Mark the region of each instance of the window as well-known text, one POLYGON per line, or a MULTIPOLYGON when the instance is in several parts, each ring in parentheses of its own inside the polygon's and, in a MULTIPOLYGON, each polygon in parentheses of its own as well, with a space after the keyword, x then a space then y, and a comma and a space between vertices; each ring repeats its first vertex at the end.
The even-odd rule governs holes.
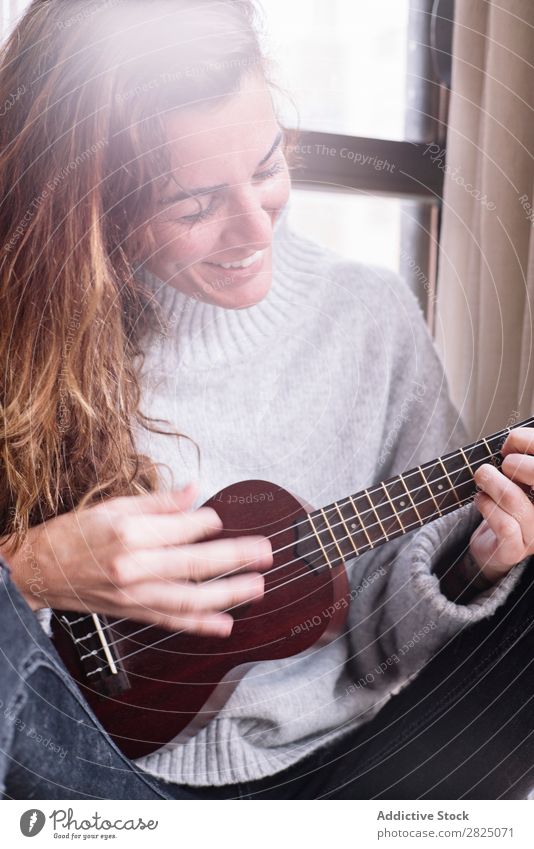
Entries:
POLYGON ((30 0, 0 0, 0 37, 5 38, 24 10, 29 4, 30 0))
MULTIPOLYGON (((406 82, 409 0, 290 0, 270 0, 263 4, 267 21, 267 48, 274 59, 279 72, 277 80, 294 95, 299 111, 301 124, 305 129, 359 136, 398 139, 405 139, 406 82)), ((296 116, 288 109, 286 119, 290 124, 296 116)))
POLYGON ((301 131, 297 149, 301 162, 293 173, 293 193, 289 217, 294 228, 352 259, 385 266, 401 273, 415 291, 432 328, 443 173, 439 162, 429 156, 429 144, 438 144, 444 155, 447 83, 443 82, 449 56, 453 0, 301 0, 270 0, 262 5, 266 18, 266 46, 275 63, 276 82, 294 98, 296 109, 283 95, 277 99, 284 124, 301 131))

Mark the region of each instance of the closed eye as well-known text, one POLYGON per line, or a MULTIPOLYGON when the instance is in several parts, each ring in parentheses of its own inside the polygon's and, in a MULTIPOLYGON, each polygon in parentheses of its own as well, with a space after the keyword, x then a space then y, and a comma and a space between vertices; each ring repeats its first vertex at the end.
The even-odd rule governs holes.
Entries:
MULTIPOLYGON (((213 199, 205 209, 201 210, 197 213, 184 216, 180 216, 178 220, 193 223, 199 222, 208 218, 214 213, 216 205, 213 199)), ((258 172, 253 176, 253 180, 260 181, 269 179, 275 176, 276 174, 284 171, 284 164, 278 162, 260 172, 258 172)))
POLYGON ((277 173, 281 173, 284 169, 284 165, 281 163, 275 163, 269 168, 265 170, 254 175, 253 179, 258 180, 268 179, 268 178, 272 177, 277 173))
POLYGON ((182 216, 177 220, 193 223, 203 220, 210 217, 213 213, 215 208, 215 204, 213 200, 209 204, 205 209, 201 210, 197 213, 184 216, 182 216))

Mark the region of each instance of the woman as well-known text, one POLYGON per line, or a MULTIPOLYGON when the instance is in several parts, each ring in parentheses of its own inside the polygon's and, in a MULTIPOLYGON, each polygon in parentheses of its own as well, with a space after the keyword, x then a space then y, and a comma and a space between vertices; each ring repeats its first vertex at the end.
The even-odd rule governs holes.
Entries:
POLYGON ((1 515, 4 529, 2 582, 4 714, 4 780, 7 796, 140 798, 242 795, 297 780, 303 794, 309 772, 322 777, 313 795, 333 794, 348 781, 334 772, 327 780, 317 765, 335 762, 340 745, 353 773, 359 763, 353 737, 419 670, 468 624, 487 621, 517 588, 532 548, 533 508, 521 485, 533 482, 528 428, 510 434, 503 449, 509 456, 501 472, 488 463, 477 472, 479 513, 470 505, 349 564, 352 602, 346 632, 326 647, 255 666, 243 679, 220 715, 186 744, 173 744, 130 764, 98 727, 31 614, 47 627, 47 608, 88 610, 223 638, 233 627, 228 607, 260 597, 273 552, 266 536, 212 540, 222 523, 213 509, 196 506, 229 483, 248 478, 272 479, 317 507, 426 461, 469 441, 448 395, 442 368, 414 297, 394 275, 345 261, 289 230, 285 213, 290 185, 284 137, 273 104, 267 62, 261 53, 253 5, 247 0, 86 3, 34 0, 5 47, 0 79, 3 90, 21 93, 1 124, 3 332, 1 515), (42 725, 67 752, 42 754, 33 741, 42 725))

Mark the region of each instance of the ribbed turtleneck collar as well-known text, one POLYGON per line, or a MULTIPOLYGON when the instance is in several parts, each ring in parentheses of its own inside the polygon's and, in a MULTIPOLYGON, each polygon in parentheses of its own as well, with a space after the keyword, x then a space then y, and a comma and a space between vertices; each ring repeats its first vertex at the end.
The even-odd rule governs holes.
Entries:
MULTIPOLYGON (((161 308, 167 327, 164 332, 173 345, 181 367, 197 370, 237 361, 268 343, 285 329, 297 326, 305 317, 304 306, 314 267, 314 245, 306 240, 302 241, 288 228, 286 208, 276 223, 273 233, 273 262, 272 285, 264 299, 253 306, 238 310, 226 309, 186 295, 158 278, 142 266, 137 270, 136 276, 154 295, 161 308)), ((317 256, 322 254, 317 246, 317 256)))

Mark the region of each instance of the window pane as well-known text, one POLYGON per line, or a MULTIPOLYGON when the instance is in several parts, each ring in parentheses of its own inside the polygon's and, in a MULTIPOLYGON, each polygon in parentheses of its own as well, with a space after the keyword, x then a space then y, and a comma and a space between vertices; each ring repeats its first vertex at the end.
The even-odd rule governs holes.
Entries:
POLYGON ((293 229, 326 246, 345 257, 365 263, 384 266, 398 272, 400 257, 401 213, 404 202, 397 198, 373 196, 358 193, 326 192, 293 188, 288 215, 289 222, 293 229))
POLYGON ((284 97, 280 103, 286 125, 323 131, 373 137, 399 139, 405 139, 406 76, 409 0, 285 0, 270 0, 262 6, 266 14, 267 48, 274 61, 277 82, 293 96, 298 108, 298 123, 294 108, 288 106, 284 97))
POLYGON ((0 0, 0 38, 5 38, 8 34, 30 2, 30 0, 0 0))

